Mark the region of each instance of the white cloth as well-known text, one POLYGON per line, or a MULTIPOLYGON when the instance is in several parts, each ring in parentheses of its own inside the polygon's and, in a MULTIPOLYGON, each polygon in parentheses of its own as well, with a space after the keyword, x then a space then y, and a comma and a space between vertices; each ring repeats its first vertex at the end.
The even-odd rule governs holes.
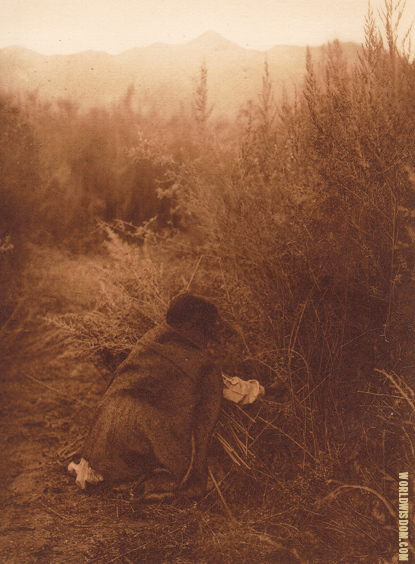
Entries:
POLYGON ((88 462, 84 459, 82 457, 80 463, 78 464, 71 462, 68 467, 68 473, 76 475, 76 485, 82 489, 86 489, 86 483, 96 484, 103 480, 103 477, 97 472, 90 467, 88 462))
POLYGON ((223 382, 224 384, 223 397, 228 400, 243 405, 253 403, 258 397, 264 395, 265 391, 263 386, 261 386, 257 380, 251 380, 245 381, 237 377, 230 377, 223 373, 222 374, 223 382))

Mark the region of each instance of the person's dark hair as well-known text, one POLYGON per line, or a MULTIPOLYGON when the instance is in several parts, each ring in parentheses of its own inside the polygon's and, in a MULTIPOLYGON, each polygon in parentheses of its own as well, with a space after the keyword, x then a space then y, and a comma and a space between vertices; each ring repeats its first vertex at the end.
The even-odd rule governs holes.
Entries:
POLYGON ((218 311, 215 305, 204 298, 190 293, 183 293, 174 298, 171 302, 166 315, 166 322, 173 327, 179 329, 185 327, 191 328, 195 331, 200 332, 207 336, 212 330, 218 318, 218 311))

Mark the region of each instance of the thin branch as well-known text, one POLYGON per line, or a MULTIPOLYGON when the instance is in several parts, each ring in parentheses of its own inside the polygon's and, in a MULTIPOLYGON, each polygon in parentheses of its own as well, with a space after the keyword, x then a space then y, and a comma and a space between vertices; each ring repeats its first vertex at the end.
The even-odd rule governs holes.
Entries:
POLYGON ((27 374, 25 374, 26 377, 31 380, 41 385, 57 394, 61 395, 68 398, 89 408, 90 409, 92 409, 92 406, 81 400, 69 394, 65 393, 50 386, 39 380, 33 376, 31 376, 27 374))

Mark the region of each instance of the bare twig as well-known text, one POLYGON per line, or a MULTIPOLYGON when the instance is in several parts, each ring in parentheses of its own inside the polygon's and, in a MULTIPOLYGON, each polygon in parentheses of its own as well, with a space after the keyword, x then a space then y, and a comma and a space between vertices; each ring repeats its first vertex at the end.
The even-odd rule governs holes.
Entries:
POLYGON ((20 299, 12 313, 0 329, 0 339, 7 331, 9 326, 15 319, 20 312, 28 298, 29 297, 25 296, 20 299))
POLYGON ((121 554, 110 560, 106 561, 106 564, 111 564, 119 559, 124 558, 124 559, 128 556, 142 549, 155 542, 159 543, 163 539, 168 536, 175 534, 181 530, 185 530, 186 524, 177 528, 162 535, 143 544, 136 548, 125 553, 121 554))
POLYGON ((69 394, 65 393, 50 386, 39 380, 33 376, 31 376, 27 374, 25 374, 26 377, 31 380, 41 385, 57 394, 61 395, 68 398, 89 408, 89 409, 93 408, 90 405, 83 401, 69 394))
POLYGON ((201 255, 191 276, 187 285, 186 290, 187 291, 189 291, 189 289, 192 283, 198 269, 200 265, 202 259, 204 255, 201 255))
MULTIPOLYGON (((319 506, 326 501, 329 501, 335 498, 342 490, 347 489, 356 489, 369 492, 373 494, 380 499, 385 506, 394 520, 397 516, 396 512, 392 506, 385 497, 375 490, 369 487, 359 485, 343 484, 335 490, 322 499, 317 502, 316 505, 319 506)), ((329 480, 330 483, 335 481, 329 480)))
POLYGON ((208 472, 211 479, 216 489, 224 507, 228 515, 231 520, 235 520, 232 513, 224 498, 222 493, 216 480, 209 466, 208 472))
POLYGON ((58 516, 60 518, 66 521, 73 521, 73 519, 67 517, 62 515, 53 509, 49 506, 48 506, 43 503, 42 504, 42 505, 44 508, 58 516))
POLYGON ((402 378, 399 378, 395 373, 393 376, 389 374, 384 370, 380 370, 375 368, 374 370, 379 373, 386 377, 401 394, 403 399, 405 399, 414 411, 415 413, 415 402, 414 404, 415 395, 414 391, 410 388, 402 378))

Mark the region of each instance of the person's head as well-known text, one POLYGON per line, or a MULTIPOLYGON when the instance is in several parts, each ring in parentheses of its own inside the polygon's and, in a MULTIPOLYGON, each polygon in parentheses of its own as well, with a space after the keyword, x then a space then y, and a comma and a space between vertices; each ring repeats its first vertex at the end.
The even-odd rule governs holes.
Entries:
POLYGON ((166 322, 171 326, 177 329, 193 335, 197 341, 203 340, 208 341, 213 335, 215 325, 218 319, 218 311, 215 305, 202 297, 191 293, 182 293, 174 298, 170 303, 166 316, 166 322))

